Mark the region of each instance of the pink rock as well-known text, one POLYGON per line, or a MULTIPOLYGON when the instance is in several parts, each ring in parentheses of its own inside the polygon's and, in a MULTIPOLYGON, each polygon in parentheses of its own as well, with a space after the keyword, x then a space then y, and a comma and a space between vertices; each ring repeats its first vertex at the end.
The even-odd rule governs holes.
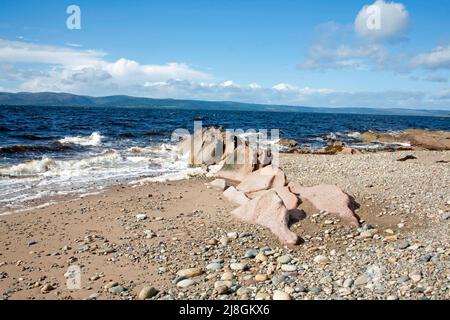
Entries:
POLYGON ((225 180, 223 179, 215 179, 215 180, 209 183, 207 183, 207 186, 209 186, 213 188, 218 190, 223 191, 227 188, 227 184, 225 180))
POLYGON ((338 214, 343 219, 347 221, 352 225, 359 226, 359 221, 354 212, 354 202, 352 198, 338 187, 334 185, 321 185, 310 187, 301 186, 300 184, 291 182, 288 186, 291 192, 299 196, 301 200, 308 200, 316 209, 338 214))
POLYGON ((299 200, 297 196, 291 192, 289 188, 287 187, 279 187, 274 189, 279 197, 281 198, 285 206, 289 211, 292 210, 297 209, 299 205, 299 200))
POLYGON ((286 185, 286 178, 284 172, 275 166, 269 165, 250 174, 237 186, 237 190, 247 193, 260 191, 263 190, 267 190, 272 188, 283 187, 286 185))
POLYGON ((248 146, 244 144, 239 146, 221 162, 223 165, 221 170, 216 174, 217 177, 226 179, 231 181, 240 182, 244 180, 247 176, 253 172, 255 167, 257 163, 256 155, 254 151, 248 146))
POLYGON ((282 200, 274 190, 269 190, 263 195, 248 202, 244 205, 232 211, 233 215, 242 220, 249 223, 254 223, 269 228, 284 244, 294 245, 298 243, 299 239, 297 235, 291 231, 290 231, 288 226, 290 218, 289 213, 282 200))
POLYGON ((244 194, 244 193, 237 190, 236 189, 235 187, 231 186, 223 193, 224 197, 229 201, 234 203, 238 205, 244 205, 251 200, 244 194))

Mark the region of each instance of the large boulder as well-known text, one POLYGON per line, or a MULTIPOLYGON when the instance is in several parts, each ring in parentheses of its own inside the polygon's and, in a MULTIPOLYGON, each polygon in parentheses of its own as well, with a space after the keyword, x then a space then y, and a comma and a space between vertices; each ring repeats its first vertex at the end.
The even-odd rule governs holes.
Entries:
POLYGON ((289 230, 288 224, 289 226, 290 216, 289 211, 284 204, 282 199, 278 196, 277 192, 273 190, 269 190, 261 196, 249 201, 244 205, 232 211, 232 214, 243 221, 250 223, 254 223, 269 228, 284 244, 293 245, 297 244, 299 239, 296 234, 289 230))
POLYGON ((292 181, 288 186, 291 192, 299 196, 301 200, 307 200, 317 209, 337 214, 344 220, 354 226, 360 226, 359 220, 355 214, 354 211, 355 204, 353 199, 349 195, 345 193, 338 187, 334 185, 321 185, 310 187, 305 187, 292 181))
POLYGON ((257 164, 257 155, 253 149, 246 144, 242 144, 235 148, 232 153, 228 154, 225 159, 221 161, 222 169, 216 173, 217 178, 221 178, 236 182, 240 182, 244 180, 249 174, 253 172, 257 164))
POLYGON ((250 174, 237 186, 237 190, 247 193, 251 193, 274 188, 283 187, 286 185, 286 177, 283 171, 276 166, 270 165, 256 171, 250 174))
POLYGON ((238 205, 244 205, 250 200, 243 192, 236 190, 236 188, 232 186, 231 186, 223 193, 224 197, 229 201, 238 205))

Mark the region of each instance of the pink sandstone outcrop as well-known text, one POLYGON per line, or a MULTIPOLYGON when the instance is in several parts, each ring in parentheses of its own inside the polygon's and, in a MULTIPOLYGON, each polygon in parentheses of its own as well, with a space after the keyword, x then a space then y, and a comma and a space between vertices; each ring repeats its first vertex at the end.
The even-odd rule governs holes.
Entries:
POLYGON ((244 192, 238 191, 235 187, 231 186, 223 193, 224 197, 229 201, 238 205, 244 205, 251 200, 246 196, 244 192))
MULTIPOLYGON (((240 138, 216 128, 207 128, 191 136, 179 144, 180 153, 194 166, 207 166, 211 173, 213 168, 217 179, 207 185, 223 191, 224 198, 240 207, 231 212, 235 217, 245 222, 256 224, 269 228, 283 243, 291 245, 298 243, 299 237, 288 228, 291 222, 301 220, 306 214, 297 208, 303 200, 307 200, 317 209, 337 214, 343 219, 356 226, 360 225, 358 219, 354 212, 354 200, 335 185, 322 185, 311 187, 306 187, 294 182, 288 183, 285 173, 279 168, 272 164, 273 156, 269 150, 260 149, 256 151, 245 141, 240 138)), ((342 151, 352 153, 352 150, 340 150, 342 151)))
POLYGON ((290 218, 289 211, 284 204, 282 200, 274 190, 269 190, 261 196, 252 200, 251 200, 242 206, 232 211, 232 214, 239 219, 249 223, 259 224, 260 225, 269 228, 273 234, 277 236, 283 243, 293 245, 297 244, 299 239, 297 235, 288 229, 290 218))
POLYGON ((309 201, 316 209, 325 211, 337 214, 344 220, 355 226, 359 226, 359 221, 354 212, 354 202, 352 198, 341 190, 340 188, 334 185, 321 185, 310 187, 301 186, 299 183, 292 182, 288 185, 291 192, 297 195, 302 199, 309 201))

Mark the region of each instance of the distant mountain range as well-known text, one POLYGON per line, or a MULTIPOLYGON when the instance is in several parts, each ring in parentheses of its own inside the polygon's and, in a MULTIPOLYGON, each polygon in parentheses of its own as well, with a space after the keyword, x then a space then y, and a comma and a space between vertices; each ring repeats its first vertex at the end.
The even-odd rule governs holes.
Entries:
POLYGON ((136 97, 120 95, 101 97, 96 97, 76 95, 67 93, 53 93, 49 92, 35 93, 22 92, 18 93, 4 93, 0 92, 0 106, 49 106, 72 107, 141 107, 194 109, 201 110, 223 110, 246 111, 298 112, 315 113, 352 114, 391 115, 432 116, 449 116, 450 111, 438 110, 425 110, 390 108, 357 108, 353 107, 343 108, 311 107, 283 105, 272 105, 219 101, 182 100, 172 99, 159 99, 136 97))

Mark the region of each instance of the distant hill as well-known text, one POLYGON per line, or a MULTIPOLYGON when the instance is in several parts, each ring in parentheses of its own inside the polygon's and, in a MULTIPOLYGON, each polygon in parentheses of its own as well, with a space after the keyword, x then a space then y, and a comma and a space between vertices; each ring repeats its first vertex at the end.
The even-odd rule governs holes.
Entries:
POLYGON ((174 108, 208 110, 260 111, 283 112, 333 113, 334 114, 360 114, 383 115, 400 115, 423 116, 449 116, 450 111, 436 110, 427 110, 405 109, 391 108, 387 109, 381 108, 353 108, 355 107, 341 108, 312 107, 281 105, 272 105, 219 101, 182 100, 172 99, 159 99, 136 97, 120 95, 101 97, 96 97, 76 95, 67 93, 54 93, 50 92, 34 93, 23 92, 17 93, 4 93, 0 92, 0 106, 49 106, 72 107, 135 107, 174 108))

